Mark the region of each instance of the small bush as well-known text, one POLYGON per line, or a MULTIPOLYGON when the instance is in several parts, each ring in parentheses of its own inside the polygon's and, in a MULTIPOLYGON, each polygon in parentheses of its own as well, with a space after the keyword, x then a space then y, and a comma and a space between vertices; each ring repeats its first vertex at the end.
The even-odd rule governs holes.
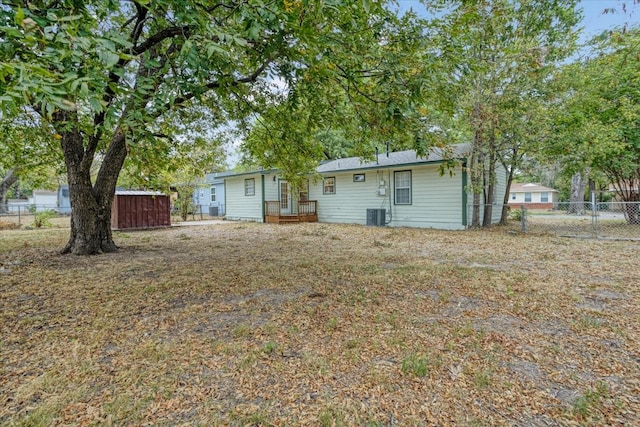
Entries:
POLYGON ((50 219, 54 218, 57 215, 55 211, 51 210, 47 210, 49 211, 38 212, 34 214, 34 221, 33 226, 37 229, 44 227, 51 227, 52 225, 50 219))

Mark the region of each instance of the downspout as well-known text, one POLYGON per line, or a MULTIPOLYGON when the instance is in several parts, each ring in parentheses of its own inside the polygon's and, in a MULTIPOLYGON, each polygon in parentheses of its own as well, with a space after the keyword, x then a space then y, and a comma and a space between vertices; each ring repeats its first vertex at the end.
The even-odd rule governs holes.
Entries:
POLYGON ((467 210, 468 196, 466 188, 467 180, 468 179, 467 172, 467 164, 465 160, 462 164, 462 225, 466 228, 468 224, 467 210))
POLYGON ((393 208, 392 199, 391 192, 392 194, 391 186, 390 175, 390 171, 388 171, 388 181, 387 179, 388 184, 389 192, 388 190, 389 204, 389 217, 388 221, 385 222, 385 225, 389 225, 392 222, 393 218, 393 212, 392 214, 393 208))
MULTIPOLYGON (((265 209, 265 176, 263 173, 261 176, 261 202, 262 222, 264 223, 266 222, 265 209)), ((226 192, 225 195, 226 197, 226 192)))

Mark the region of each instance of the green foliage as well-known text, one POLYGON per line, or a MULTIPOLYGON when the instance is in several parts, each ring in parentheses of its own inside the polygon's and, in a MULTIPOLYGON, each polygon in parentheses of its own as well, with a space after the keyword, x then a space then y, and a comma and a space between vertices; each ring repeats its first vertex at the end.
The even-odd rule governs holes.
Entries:
POLYGON ((599 381, 594 390, 588 390, 581 396, 577 398, 573 405, 573 413, 583 419, 588 417, 595 412, 598 411, 602 400, 608 398, 610 394, 606 383, 599 381))
POLYGON ((286 2, 261 1, 241 2, 232 7, 191 0, 140 2, 82 2, 67 0, 59 2, 5 3, 0 10, 0 113, 10 121, 26 113, 35 117, 57 144, 35 143, 38 147, 64 155, 72 195, 81 194, 98 206, 110 206, 102 200, 113 191, 123 166, 126 171, 121 182, 134 187, 157 188, 180 182, 191 182, 195 169, 201 174, 219 165, 220 147, 231 127, 237 127, 242 135, 263 117, 280 115, 297 121, 299 125, 281 120, 286 126, 277 131, 286 132, 289 149, 278 150, 278 138, 270 138, 254 149, 274 159, 272 163, 287 164, 287 173, 308 169, 322 152, 306 136, 323 129, 338 105, 364 116, 361 122, 376 125, 365 133, 393 137, 390 124, 398 121, 421 82, 415 78, 409 86, 400 70, 405 59, 413 58, 404 48, 420 41, 416 33, 405 41, 400 36, 408 18, 401 23, 382 3, 358 0, 286 2), (349 106, 367 104, 376 106, 365 110, 349 106), (371 103, 368 99, 375 93, 382 94, 371 103), (339 86, 336 95, 328 89, 339 86))
POLYGON ((428 361, 426 357, 415 354, 411 354, 404 359, 403 359, 401 368, 402 372, 406 374, 410 374, 414 375, 418 377, 424 377, 428 375, 429 370, 428 365, 428 361))
POLYGON ((46 210, 48 211, 36 212, 34 215, 34 221, 33 226, 38 229, 44 227, 52 227, 51 219, 57 216, 56 212, 52 210, 46 210))
MULTIPOLYGON (((554 94, 548 90, 548 82, 553 71, 575 51, 577 34, 575 26, 579 19, 575 0, 522 0, 518 1, 500 0, 475 2, 440 2, 442 17, 430 25, 433 42, 447 71, 441 85, 441 92, 446 93, 451 104, 455 125, 466 142, 472 142, 472 153, 469 170, 474 205, 491 202, 491 186, 497 182, 496 171, 491 166, 499 161, 510 171, 517 171, 523 158, 536 152, 540 144, 549 137, 550 121, 550 102, 554 94)), ((473 210, 472 226, 480 226, 479 210, 473 210)))
MULTIPOLYGON (((615 32, 600 36, 592 41, 593 52, 587 59, 566 66, 556 79, 555 84, 564 94, 559 103, 563 114, 558 114, 555 120, 555 141, 544 147, 550 156, 561 156, 569 174, 590 168, 594 177, 603 185, 613 184, 618 195, 623 201, 640 201, 640 194, 637 190, 637 183, 640 179, 640 94, 637 89, 640 85, 640 58, 638 46, 640 42, 640 28, 627 29, 625 35, 615 32)), ((640 218, 632 215, 626 219, 632 223, 640 223, 640 218)))

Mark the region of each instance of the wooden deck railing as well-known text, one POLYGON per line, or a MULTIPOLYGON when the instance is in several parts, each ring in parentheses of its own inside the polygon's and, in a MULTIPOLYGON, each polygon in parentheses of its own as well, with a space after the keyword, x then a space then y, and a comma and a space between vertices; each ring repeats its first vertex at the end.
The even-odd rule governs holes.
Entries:
POLYGON ((280 203, 279 201, 265 201, 265 208, 266 222, 271 223, 300 222, 317 222, 317 201, 303 201, 301 200, 297 202, 297 213, 285 214, 281 214, 280 203))

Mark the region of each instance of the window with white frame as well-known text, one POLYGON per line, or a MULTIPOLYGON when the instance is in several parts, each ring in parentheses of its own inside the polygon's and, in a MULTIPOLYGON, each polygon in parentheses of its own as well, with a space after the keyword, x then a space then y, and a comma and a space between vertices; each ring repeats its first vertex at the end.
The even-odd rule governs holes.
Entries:
POLYGON ((516 193, 510 193, 510 196, 511 200, 516 200, 516 193))
POLYGON ((325 177, 323 183, 323 194, 335 194, 335 177, 325 177))
POLYGON ((543 203, 545 203, 549 202, 549 193, 547 192, 541 192, 540 195, 541 199, 539 200, 543 203))
POLYGON ((255 194, 255 181, 254 177, 249 179, 245 179, 244 184, 245 192, 245 196, 254 196, 255 194))
POLYGON ((216 187, 211 186, 210 193, 211 195, 210 200, 211 202, 215 202, 216 200, 216 187))
POLYGON ((411 171, 399 171, 394 173, 394 178, 395 184, 394 188, 395 192, 395 204, 400 205, 408 205, 412 203, 411 196, 412 198, 411 181, 411 171))
POLYGON ((527 202, 527 203, 532 201, 532 193, 528 192, 527 191, 524 195, 524 201, 527 202))

